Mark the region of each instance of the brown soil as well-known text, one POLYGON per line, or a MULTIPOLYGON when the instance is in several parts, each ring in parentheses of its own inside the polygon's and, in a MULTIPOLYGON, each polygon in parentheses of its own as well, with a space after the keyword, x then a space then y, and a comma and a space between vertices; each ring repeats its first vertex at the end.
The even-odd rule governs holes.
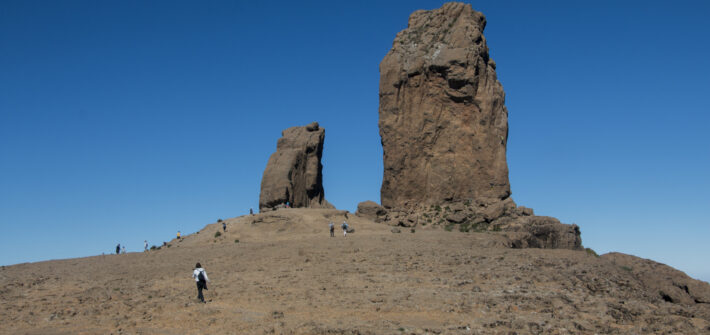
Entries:
POLYGON ((705 300, 710 287, 662 264, 618 254, 597 257, 585 251, 503 248, 496 234, 448 232, 437 229, 402 229, 401 233, 391 233, 392 228, 350 215, 348 221, 356 231, 344 238, 339 227, 345 211, 289 209, 228 220, 228 233, 215 237, 222 224, 210 224, 201 231, 170 243, 171 247, 145 253, 100 256, 8 266, 0 269, 1 334, 440 334, 710 334, 710 299, 705 300), (197 301, 195 283, 190 274, 196 261, 202 262, 210 279, 206 305, 197 301), (327 230, 328 219, 336 222, 336 237, 330 238, 327 230), (667 283, 679 290, 670 292, 667 283))

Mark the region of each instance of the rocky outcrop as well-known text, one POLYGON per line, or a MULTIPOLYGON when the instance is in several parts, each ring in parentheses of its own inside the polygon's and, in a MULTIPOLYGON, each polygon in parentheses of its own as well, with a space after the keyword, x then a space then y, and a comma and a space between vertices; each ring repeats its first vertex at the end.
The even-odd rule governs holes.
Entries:
POLYGON ((392 48, 380 64, 380 92, 379 125, 383 148, 384 166, 381 201, 387 213, 374 216, 379 220, 395 226, 440 225, 449 230, 499 232, 507 238, 509 247, 522 248, 526 247, 581 249, 580 227, 560 223, 556 218, 534 216, 532 209, 518 206, 512 201, 506 157, 506 148, 508 133, 508 112, 505 106, 505 94, 496 74, 496 64, 490 57, 483 32, 486 22, 485 16, 464 3, 446 3, 440 9, 415 11, 410 17, 408 27, 396 36, 392 48))
POLYGON ((382 217, 383 217, 388 213, 383 207, 376 203, 372 201, 365 201, 360 203, 359 202, 355 215, 365 218, 369 219, 376 222, 380 222, 382 217))
POLYGON ((276 152, 271 155, 264 171, 261 183, 261 190, 259 204, 260 211, 274 209, 288 202, 294 208, 304 207, 311 208, 333 208, 325 199, 322 181, 322 166, 321 161, 325 132, 316 121, 304 127, 292 127, 282 131, 282 137, 278 140, 276 152))
POLYGON ((395 39, 392 48, 380 64, 380 93, 379 124, 384 156, 384 173, 381 191, 381 202, 384 207, 397 209, 455 201, 469 201, 492 203, 505 199, 511 195, 506 158, 506 146, 508 134, 508 113, 504 103, 505 96, 502 86, 497 79, 495 62, 490 58, 483 31, 487 22, 484 15, 473 10, 470 5, 459 3, 447 3, 442 8, 429 11, 416 11, 410 16, 408 28, 400 32, 395 39))
POLYGON ((641 286, 648 292, 648 296, 657 300, 661 300, 677 304, 689 305, 698 304, 710 304, 710 285, 706 282, 696 280, 689 277, 684 273, 669 266, 650 260, 626 254, 613 252, 601 256, 601 258, 614 264, 630 274, 642 284, 641 286))

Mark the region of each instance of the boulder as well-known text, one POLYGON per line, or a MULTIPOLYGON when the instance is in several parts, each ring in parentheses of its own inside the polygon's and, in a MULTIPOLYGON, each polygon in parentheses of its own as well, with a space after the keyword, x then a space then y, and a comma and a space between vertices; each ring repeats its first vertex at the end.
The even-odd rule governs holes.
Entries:
POLYGON ((298 208, 334 208, 325 200, 322 182, 322 166, 321 161, 325 132, 316 121, 304 127, 292 127, 282 131, 282 136, 277 143, 277 150, 270 157, 262 177, 259 204, 260 211, 270 210, 289 202, 291 207, 298 208))
POLYGON ((511 241, 511 247, 516 248, 551 248, 581 250, 582 246, 579 227, 576 225, 562 224, 556 218, 541 216, 528 216, 519 218, 504 228, 506 232, 504 235, 511 241))
POLYGON ((526 207, 522 206, 520 206, 517 208, 517 212, 521 215, 526 216, 530 216, 534 215, 534 210, 531 208, 526 207))
POLYGON ((483 31, 487 21, 482 14, 473 10, 469 4, 448 3, 439 9, 415 12, 410 16, 408 28, 397 34, 391 49, 380 64, 380 90, 379 127, 383 147, 384 171, 380 200, 385 208, 403 208, 469 199, 484 203, 492 203, 509 197, 510 191, 506 158, 506 146, 508 134, 508 113, 504 103, 505 94, 496 74, 494 62, 490 58, 483 31))
POLYGON ((449 222, 456 223, 461 223, 465 221, 468 217, 465 213, 459 212, 455 212, 453 213, 448 215, 446 218, 449 222))
POLYGON ((374 221, 381 217, 385 216, 388 212, 383 207, 376 203, 370 200, 359 203, 355 215, 374 221))

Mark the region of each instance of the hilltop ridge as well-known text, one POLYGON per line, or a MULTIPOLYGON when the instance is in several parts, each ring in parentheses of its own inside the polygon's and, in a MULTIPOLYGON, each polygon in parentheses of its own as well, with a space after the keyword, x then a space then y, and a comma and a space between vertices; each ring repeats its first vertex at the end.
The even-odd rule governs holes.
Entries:
POLYGON ((0 334, 270 334, 472 334, 507 334, 511 332, 537 334, 585 334, 670 333, 695 334, 710 333, 710 285, 658 263, 628 255, 610 254, 598 257, 586 251, 559 249, 512 249, 504 245, 497 234, 423 229, 394 228, 347 214, 355 233, 329 238, 327 221, 344 219, 345 211, 318 209, 282 209, 278 211, 227 219, 227 233, 222 233, 221 223, 214 223, 163 248, 149 252, 99 256, 7 266, 0 269, 2 279, 0 317, 4 321, 0 334), (198 304, 191 269, 199 260, 211 278, 206 296, 208 304, 198 304))

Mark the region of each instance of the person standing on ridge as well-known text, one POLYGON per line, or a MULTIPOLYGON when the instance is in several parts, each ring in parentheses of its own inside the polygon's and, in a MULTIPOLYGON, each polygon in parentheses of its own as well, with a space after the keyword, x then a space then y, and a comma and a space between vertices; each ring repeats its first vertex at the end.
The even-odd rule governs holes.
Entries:
POLYGON ((227 228, 226 223, 227 222, 222 221, 222 223, 223 231, 226 232, 226 226, 227 228))
POLYGON ((334 223, 331 221, 329 224, 330 237, 334 237, 334 223))
POLYGON ((177 239, 180 240, 181 238, 181 234, 179 230, 177 233, 177 239))
POLYGON ((202 290, 207 290, 207 283, 209 280, 205 271, 202 267, 198 261, 195 266, 192 276, 196 282, 198 293, 198 297, 197 297, 200 302, 205 303, 205 302, 202 290))
POLYGON ((144 252, 147 252, 148 250, 148 245, 147 240, 144 240, 144 252))
POLYGON ((120 244, 121 243, 117 244, 116 249, 116 254, 119 254, 120 252, 120 248, 121 248, 120 244))
POLYGON ((126 254, 126 250, 125 246, 126 245, 122 246, 122 254, 126 254))
POLYGON ((253 207, 252 209, 251 207, 249 211, 250 215, 254 215, 253 211, 253 207))

